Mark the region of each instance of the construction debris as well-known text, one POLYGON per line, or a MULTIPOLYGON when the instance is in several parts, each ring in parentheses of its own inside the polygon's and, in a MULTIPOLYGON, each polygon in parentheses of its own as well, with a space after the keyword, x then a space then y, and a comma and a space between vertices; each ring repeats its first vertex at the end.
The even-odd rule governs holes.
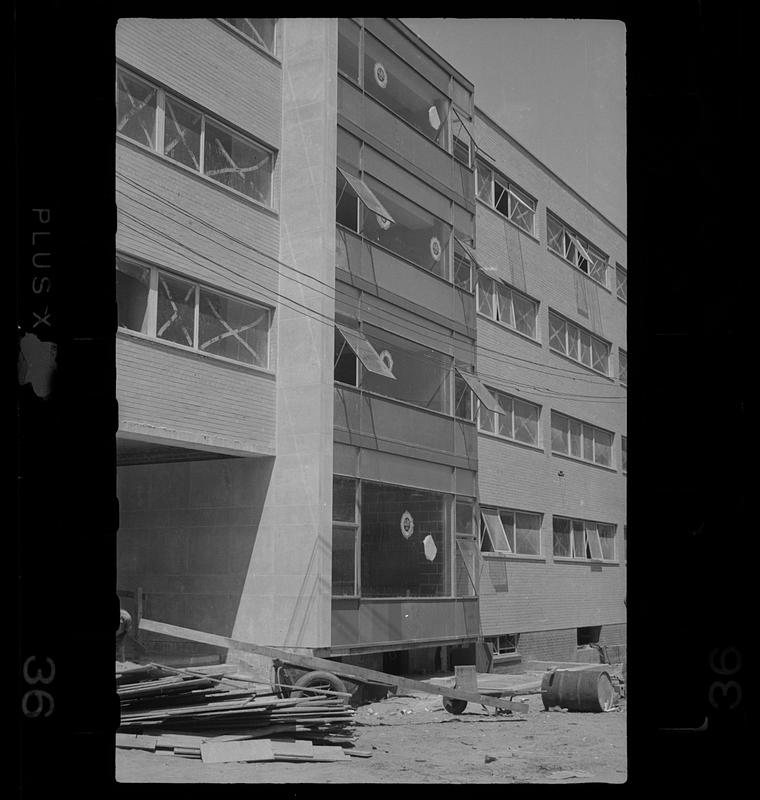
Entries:
MULTIPOLYGON (((206 763, 274 761, 328 761, 347 760, 348 756, 341 745, 351 748, 356 738, 354 731, 354 711, 347 703, 348 695, 335 692, 324 693, 312 688, 310 696, 285 698, 276 696, 271 688, 260 685, 256 688, 225 676, 224 669, 202 675, 195 670, 180 670, 157 664, 147 664, 117 672, 117 692, 120 700, 121 723, 116 736, 116 747, 128 749, 137 749, 198 759, 206 763)), ((355 754, 364 757, 372 754, 360 750, 355 754)))

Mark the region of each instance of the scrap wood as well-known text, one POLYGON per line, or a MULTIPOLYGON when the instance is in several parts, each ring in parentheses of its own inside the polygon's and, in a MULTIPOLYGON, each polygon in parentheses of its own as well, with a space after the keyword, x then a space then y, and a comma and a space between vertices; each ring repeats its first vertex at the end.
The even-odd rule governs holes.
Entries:
POLYGON ((275 759, 270 739, 255 739, 250 740, 231 742, 203 742, 200 747, 201 757, 204 763, 225 763, 241 761, 270 761, 275 759))
POLYGON ((156 751, 157 741, 156 737, 145 735, 121 733, 116 733, 116 747, 124 749, 139 749, 152 751, 156 751))
POLYGON ((436 686, 432 684, 392 675, 369 669, 290 652, 276 648, 250 643, 143 618, 138 625, 139 629, 233 650, 252 653, 278 659, 287 663, 313 670, 325 670, 339 676, 362 683, 374 682, 396 687, 402 690, 418 691, 519 712, 527 712, 529 708, 528 704, 514 702, 470 692, 436 686))

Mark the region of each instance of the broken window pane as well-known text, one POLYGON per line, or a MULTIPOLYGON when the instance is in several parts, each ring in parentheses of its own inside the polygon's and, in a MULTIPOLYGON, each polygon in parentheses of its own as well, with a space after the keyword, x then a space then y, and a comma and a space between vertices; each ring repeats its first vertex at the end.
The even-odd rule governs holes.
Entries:
POLYGON ((498 179, 494 177, 494 208, 505 216, 509 217, 509 198, 507 186, 498 179))
POLYGON ((415 264, 440 276, 448 278, 447 257, 449 240, 452 230, 451 226, 383 184, 365 174, 364 181, 391 215, 395 222, 389 225, 381 222, 376 214, 363 213, 362 232, 370 241, 374 241, 415 264))
POLYGON ((531 403, 516 398, 513 400, 514 416, 514 438, 522 442, 534 445, 538 444, 538 433, 539 407, 531 403))
POLYGON ((486 316, 490 318, 494 318, 494 301, 493 297, 494 291, 494 281, 482 274, 478 274, 477 297, 478 311, 486 316))
POLYGON ((357 594, 356 587, 356 528, 334 525, 332 537, 332 596, 353 596, 357 594))
POLYGON ((272 153, 217 125, 206 118, 205 130, 204 174, 266 205, 271 204, 271 187, 272 153))
POLYGON ((549 347, 562 353, 566 353, 566 324, 564 320, 550 312, 549 317, 549 347))
POLYGON ((157 93, 156 88, 118 68, 117 73, 117 87, 118 91, 117 106, 117 131, 131 139, 155 150, 155 128, 157 93))
POLYGON ((552 451, 568 454, 568 418, 556 412, 552 412, 551 421, 551 443, 552 451))
POLYGON ((517 512, 515 515, 515 552, 519 554, 530 555, 540 555, 540 529, 541 519, 541 515, 517 512))
POLYGON ((454 284, 460 288, 464 289, 469 292, 472 291, 472 263, 468 255, 458 241, 454 239, 454 284))
POLYGON ((476 581, 477 575, 475 567, 476 563, 476 552, 475 541, 471 539, 456 538, 456 555, 455 559, 456 567, 456 597, 471 597, 476 595, 476 581))
POLYGON ((336 170, 336 223, 346 227, 355 232, 358 232, 359 226, 359 200, 342 174, 336 170))
POLYGON ((277 20, 274 18, 226 18, 226 21, 232 25, 248 38, 271 53, 274 53, 274 40, 275 28, 277 20))
POLYGON ((340 332, 336 329, 334 340, 334 381, 352 386, 358 386, 357 357, 352 349, 347 344, 344 338, 340 332))
POLYGON ((570 519, 553 517, 553 555, 561 557, 571 557, 570 523, 570 519))
POLYGON ((518 331, 535 339, 536 335, 537 304, 528 298, 516 292, 512 292, 515 321, 515 327, 518 331))
POLYGON ((442 597, 450 594, 450 538, 445 496, 438 493, 364 481, 361 485, 361 575, 362 597, 442 597), (402 534, 400 523, 403 513, 408 512, 413 522, 413 529, 408 538, 402 534), (431 561, 426 558, 422 543, 427 536, 431 537, 437 552, 436 557, 431 561))
POLYGON ((560 222, 551 216, 547 214, 547 247, 560 255, 564 256, 564 229, 560 222))
POLYGON ((430 139, 447 148, 447 122, 450 102, 447 97, 380 42, 365 31, 364 90, 430 139))
POLYGON ((268 347, 269 313, 268 309, 225 296, 219 295, 201 287, 200 294, 199 323, 199 350, 255 366, 266 367, 268 362, 268 347))
POLYGON ((360 29, 355 23, 346 18, 339 18, 338 33, 338 70, 357 83, 359 79, 359 41, 360 29))
POLYGON ((470 421, 472 420, 472 394, 468 385, 458 373, 455 373, 455 415, 456 417, 470 421))
POLYGON ((476 173, 477 193, 477 197, 492 206, 493 178, 493 172, 481 162, 478 160, 476 173))
POLYGON ((179 102, 167 96, 165 104, 165 121, 164 154, 173 159, 200 172, 200 146, 202 114, 179 102))
POLYGON ((607 285, 606 277, 607 269, 607 265, 604 259, 592 251, 590 253, 592 259, 589 273, 591 277, 603 286, 607 285))
POLYGON ((587 553, 585 527, 584 521, 579 520, 572 520, 573 553, 572 553, 575 558, 587 558, 587 553))
POLYGON ((627 354, 624 350, 619 350, 619 379, 622 384, 627 385, 627 354))
POLYGON ((627 271, 618 265, 616 268, 616 289, 618 298, 627 302, 627 271))
POLYGON ((149 334, 147 313, 150 284, 150 269, 117 258, 116 292, 118 311, 118 325, 127 329, 145 334, 149 334))
POLYGON ((499 393, 493 392, 495 398, 499 404, 502 410, 498 415, 498 434, 508 438, 514 438, 513 402, 512 398, 499 393))
POLYGON ((194 329, 195 285, 159 272, 158 280, 157 327, 156 334, 158 338, 192 347, 194 343, 193 334, 194 329))
POLYGON ((356 522, 356 516, 355 502, 356 498, 356 479, 347 477, 333 476, 332 504, 333 508, 332 517, 333 521, 348 522, 356 522))
POLYGON ((367 338, 382 359, 387 354, 395 380, 364 370, 361 379, 362 387, 366 390, 408 402, 421 407, 446 413, 451 413, 449 394, 449 378, 452 362, 450 357, 412 341, 395 336, 385 331, 367 328, 365 331, 367 338))

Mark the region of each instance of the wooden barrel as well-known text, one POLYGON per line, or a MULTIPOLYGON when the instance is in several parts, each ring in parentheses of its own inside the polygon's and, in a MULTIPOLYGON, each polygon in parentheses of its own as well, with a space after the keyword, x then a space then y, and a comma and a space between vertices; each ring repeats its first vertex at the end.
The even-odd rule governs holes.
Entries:
POLYGON ((609 674, 605 669, 596 667, 584 669, 554 669, 546 672, 542 680, 541 693, 545 709, 557 706, 573 711, 588 712, 600 712, 612 707, 614 703, 614 691, 609 674))

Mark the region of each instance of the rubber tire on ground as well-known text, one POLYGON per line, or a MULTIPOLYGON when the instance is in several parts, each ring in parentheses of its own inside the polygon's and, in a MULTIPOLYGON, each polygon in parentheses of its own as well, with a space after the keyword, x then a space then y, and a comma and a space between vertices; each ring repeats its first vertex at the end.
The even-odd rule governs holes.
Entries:
POLYGON ((446 711, 453 714, 459 714, 463 713, 467 705, 467 701, 453 698, 443 697, 443 705, 446 711))
POLYGON ((299 678, 294 684, 294 688, 290 696, 296 698, 301 697, 314 696, 314 693, 309 692, 299 691, 299 687, 303 689, 311 687, 316 687, 328 689, 335 692, 341 692, 346 693, 347 689, 344 683, 335 675, 326 671, 313 671, 307 673, 299 678))

